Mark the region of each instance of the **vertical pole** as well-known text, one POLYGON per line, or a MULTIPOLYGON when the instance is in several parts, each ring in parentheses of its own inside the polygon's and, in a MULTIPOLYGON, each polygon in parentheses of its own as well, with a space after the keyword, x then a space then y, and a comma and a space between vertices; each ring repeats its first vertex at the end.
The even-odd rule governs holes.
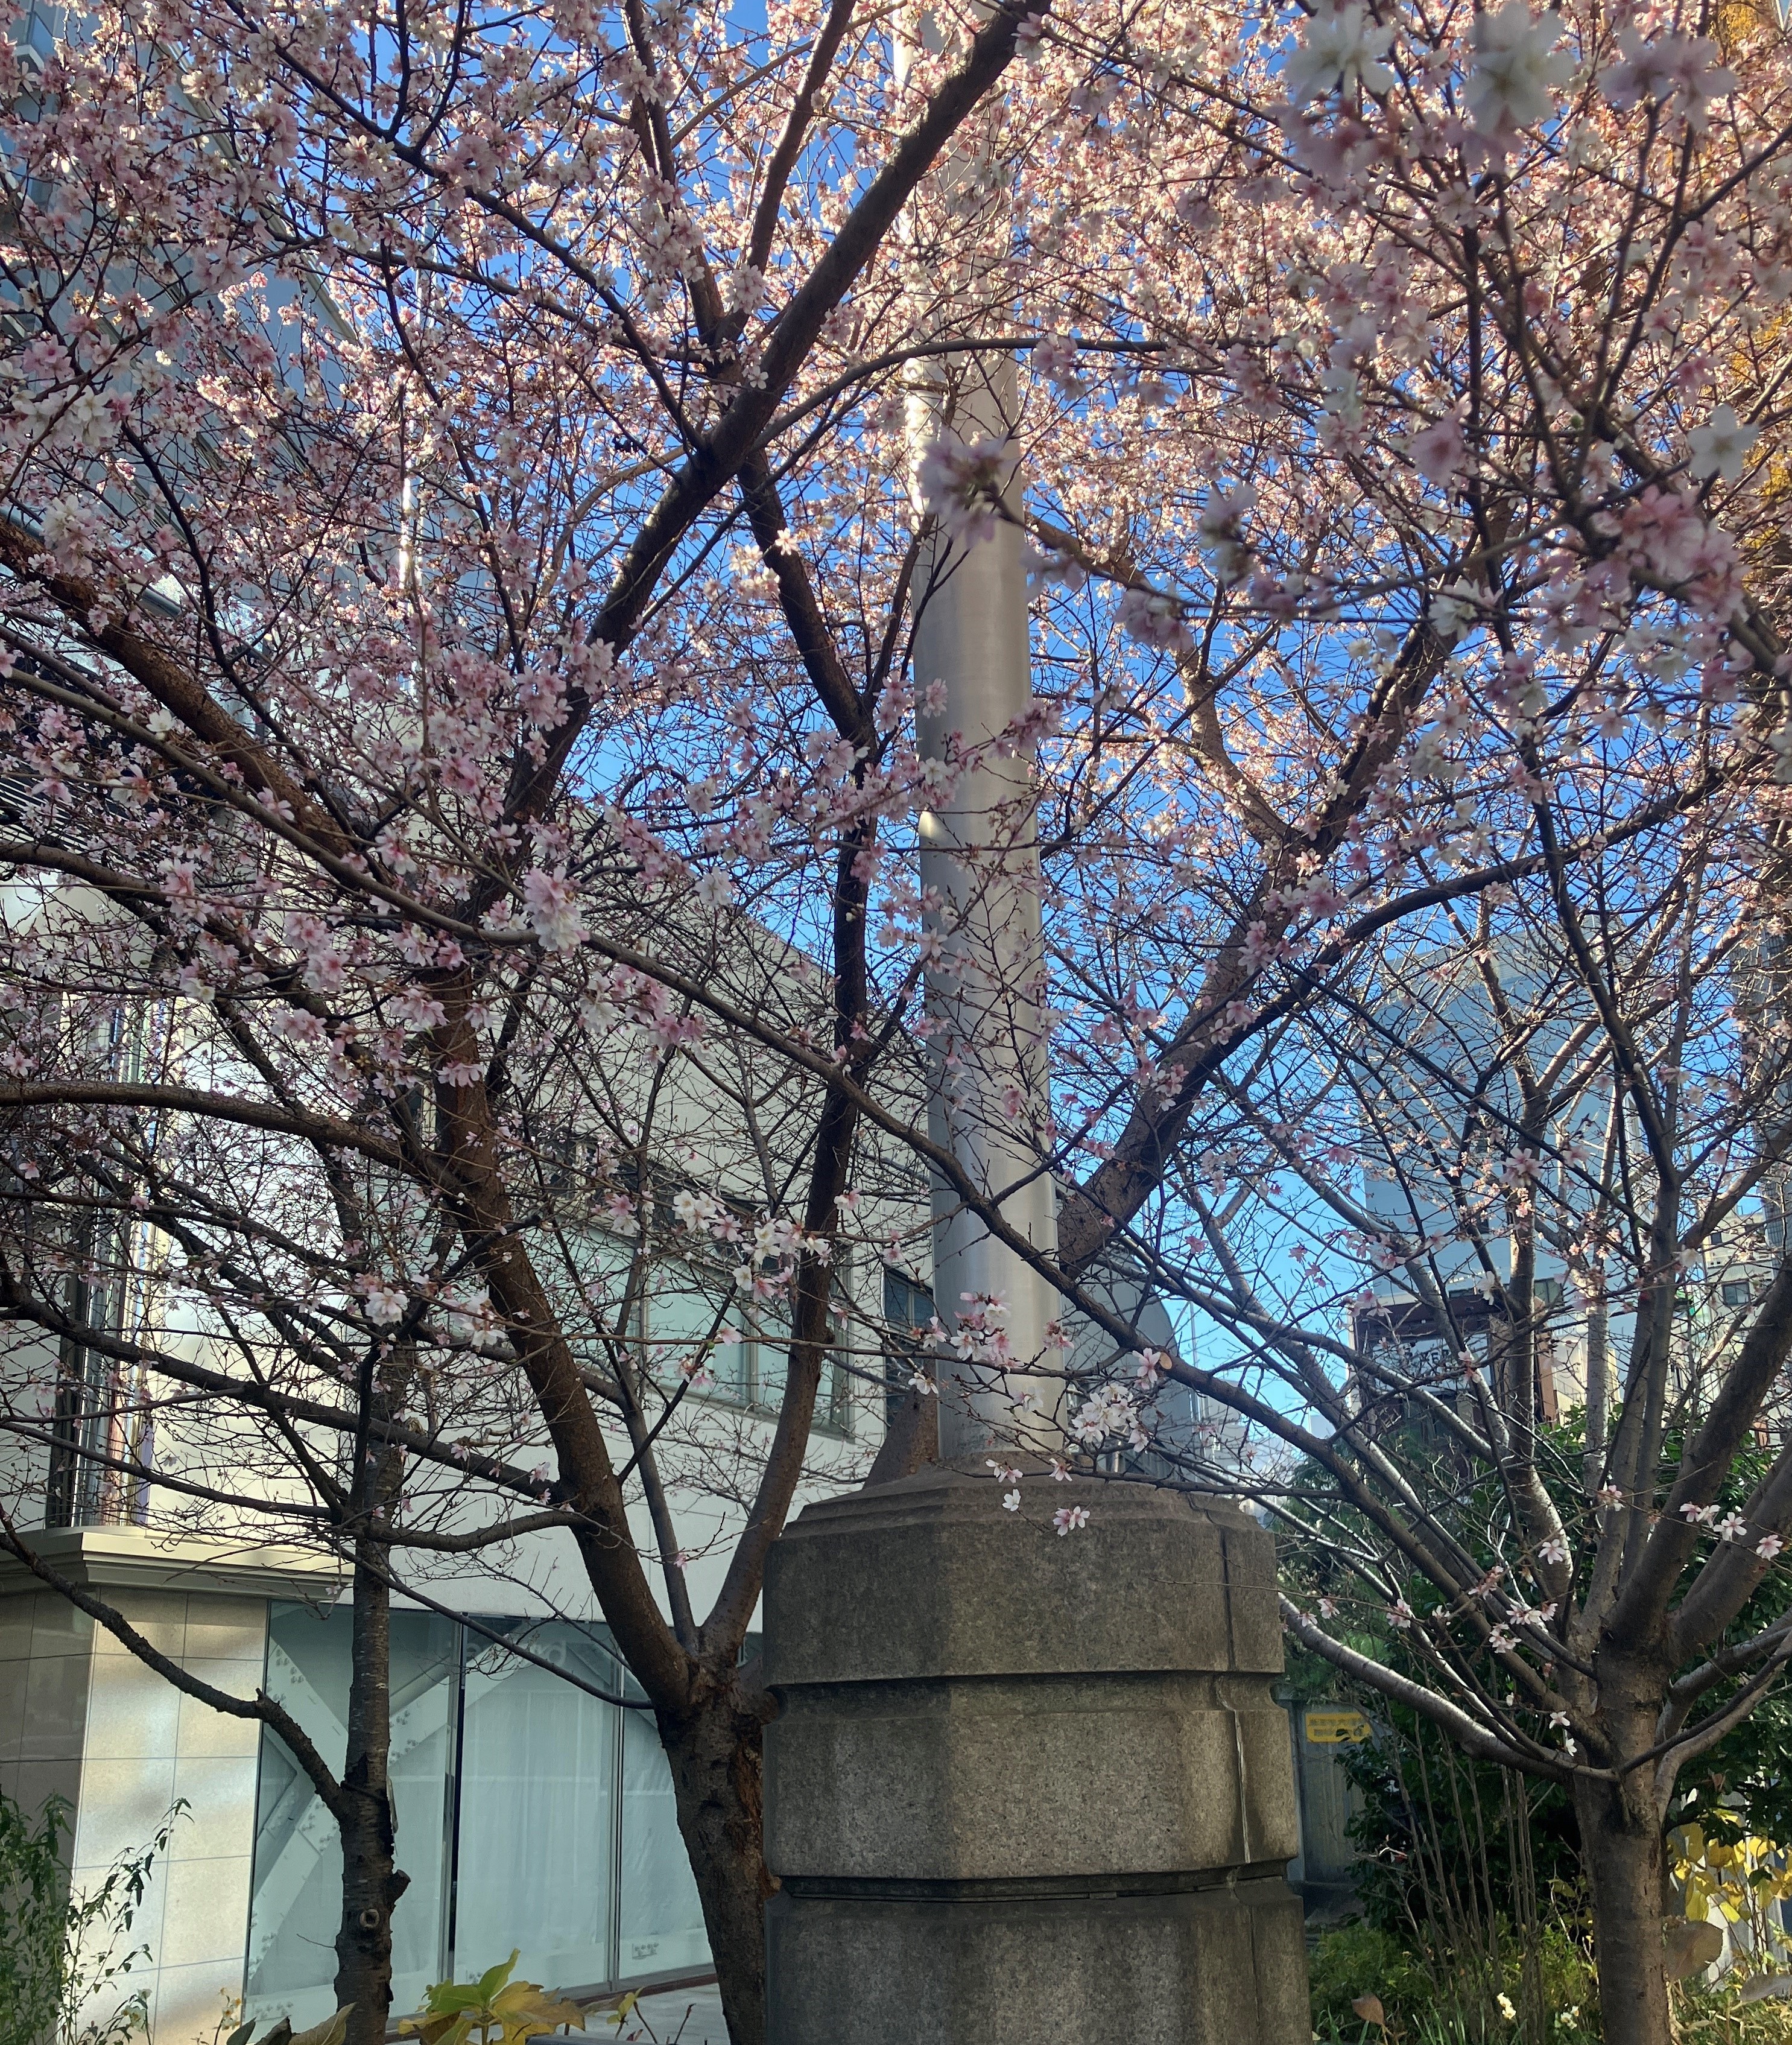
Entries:
MULTIPOLYGON (((940 951, 927 974, 929 1135, 1016 1234, 1048 1255, 1056 1250, 1056 1193, 1052 1182, 1034 763, 1030 749, 986 755, 920 817, 921 876, 940 951)), ((1062 1386, 1047 1334, 1059 1309, 1055 1289, 964 1204, 958 1189, 936 1174, 933 1192, 933 1290, 940 1321, 974 1338, 972 1354, 939 1360, 940 1455, 949 1459, 996 1445, 1049 1451, 1060 1446, 1062 1386)), ((938 761, 994 741, 1032 707, 1027 591, 1021 529, 1003 519, 992 536, 967 545, 936 532, 924 545, 913 585, 913 666, 921 754, 938 761)), ((965 353, 925 360, 910 387, 906 416, 912 476, 937 438, 1012 444, 1018 426, 1018 369, 1011 353, 965 353)), ((933 328, 942 338, 967 337, 1003 314, 998 269, 1006 252, 1009 213, 999 194, 970 221, 955 202, 975 197, 987 148, 970 140, 941 168, 959 214, 953 280, 941 293, 938 268, 932 268, 933 328)), ((1017 514, 1021 488, 1017 458, 1007 471, 1003 501, 1017 514)), ((921 25, 924 42, 937 35, 930 16, 921 25)))
MULTIPOLYGON (((963 1183, 1021 1245, 1054 1248, 1034 778, 1029 748, 982 750, 1028 714, 1032 696, 1021 534, 1007 519, 977 545, 940 533, 917 564, 913 657, 923 753, 948 767, 975 750, 976 768, 940 776, 920 827, 930 948, 927 988, 930 1134, 952 1161, 934 1188, 935 1294, 941 1320, 963 1327, 981 1296, 1002 1299, 1003 1350, 940 1362, 941 1462, 902 1481, 811 1503, 771 1550, 764 1585, 765 1679, 782 1708, 764 1731, 765 1864, 781 1885, 767 1906, 768 2045, 914 2045, 914 2040, 1075 2039, 1079 2045, 1304 2045, 1310 2031, 1299 1904, 1277 1870, 1297 1849, 1289 1728, 1271 1689, 1282 1668, 1271 1536, 1232 1509, 1083 1475, 1006 1488, 988 1482, 982 1450, 1058 1448, 1059 1359, 1044 1342, 1058 1296, 962 1197, 963 1183)), ((972 345, 927 362, 910 393, 907 426, 913 467, 943 433, 1007 449, 999 482, 1017 507, 1017 370, 1010 354, 975 345, 1004 322, 1007 218, 971 144, 944 167, 948 229, 911 270, 913 296, 936 292, 925 331, 972 345)))

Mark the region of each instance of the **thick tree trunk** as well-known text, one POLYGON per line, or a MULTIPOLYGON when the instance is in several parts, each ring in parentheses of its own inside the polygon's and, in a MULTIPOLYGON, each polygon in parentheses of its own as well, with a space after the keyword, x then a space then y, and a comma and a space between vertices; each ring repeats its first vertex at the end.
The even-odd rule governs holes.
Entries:
POLYGON ((1663 1940, 1665 1852, 1662 1825, 1650 1793, 1649 1770, 1634 1770, 1622 1785, 1580 1780, 1575 1785, 1575 1804, 1590 1893, 1605 2045, 1669 2045, 1671 2037, 1663 1940))
POLYGON ((776 1708, 768 1694, 730 1672, 731 1679, 679 1717, 660 1714, 660 1732, 671 1764, 679 1822, 698 1885, 732 2045, 763 2045, 765 2030, 765 1903, 778 1886, 764 1864, 762 1833, 763 1728, 776 1708))

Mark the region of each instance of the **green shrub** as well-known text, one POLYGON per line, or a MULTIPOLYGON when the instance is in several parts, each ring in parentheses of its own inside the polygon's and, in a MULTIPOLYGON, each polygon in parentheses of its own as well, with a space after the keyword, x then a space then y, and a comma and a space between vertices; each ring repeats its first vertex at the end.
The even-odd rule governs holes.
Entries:
MULTIPOLYGON (((1525 1970, 1527 1948, 1507 1926, 1501 1926, 1498 1974, 1477 1957, 1425 1952, 1385 1928, 1358 1921, 1321 1936, 1309 1959, 1312 2027, 1317 2038, 1355 2045, 1593 2045, 1600 2035, 1595 1979, 1585 1954, 1567 1924, 1548 1923, 1530 1950, 1544 2022, 1541 2039, 1526 2037, 1525 1970), (1382 2012, 1379 2024, 1353 2006, 1363 1997, 1373 1996, 1382 2012)), ((1790 2037, 1759 2041, 1761 2045, 1792 2045, 1790 2037)))
POLYGON ((1675 2034, 1679 2045, 1792 2045, 1792 2003, 1781 1996, 1746 2002, 1740 2000, 1744 1983, 1722 1983, 1713 1990, 1700 1981, 1681 1981, 1670 1985, 1675 2034))
POLYGON ((55 2031, 63 1999, 68 1877, 61 1847, 68 1823, 67 1806, 58 1797, 48 1800, 35 1825, 14 1801, 0 1793, 0 2045, 39 2045, 55 2031))
POLYGON ((1321 2039, 1356 2038, 1363 2028, 1363 2020, 1353 2012, 1352 2003, 1359 1997, 1373 1994, 1379 2000, 1391 2023, 1405 2030, 1409 2014, 1423 2007, 1431 1992, 1431 1985, 1418 1959, 1390 1931, 1358 1920, 1321 1935, 1309 1958, 1309 1985, 1313 2029, 1321 2039))
POLYGON ((150 1954, 129 1939, 156 1861, 163 1852, 185 1804, 177 1801, 149 1846, 119 1858, 95 1888, 71 1895, 63 1847, 70 1819, 66 1802, 52 1796, 33 1822, 16 1803, 0 1792, 0 2045, 125 2045, 147 2029, 144 1992, 129 1989, 125 1978, 150 1954), (82 2018, 97 2005, 102 2014, 82 2018))

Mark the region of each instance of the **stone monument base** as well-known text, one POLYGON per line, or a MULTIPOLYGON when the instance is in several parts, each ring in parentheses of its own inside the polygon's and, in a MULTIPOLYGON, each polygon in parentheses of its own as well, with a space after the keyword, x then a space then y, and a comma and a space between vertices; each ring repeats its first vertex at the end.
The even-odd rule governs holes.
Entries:
POLYGON ((766 1735, 766 1854, 783 1886, 768 1908, 768 2045, 1309 2045, 1302 1912, 1284 1871, 1298 1847, 1288 1723, 1270 1690, 1282 1666, 1271 1536, 1240 1512, 1138 1485, 1026 1472, 1015 1512, 981 1458, 929 1466, 909 1478, 809 1507, 772 1551, 765 1593, 767 1675, 783 1708, 766 1735), (1080 1506, 1087 1525, 1059 1535, 1052 1514, 1080 1506))

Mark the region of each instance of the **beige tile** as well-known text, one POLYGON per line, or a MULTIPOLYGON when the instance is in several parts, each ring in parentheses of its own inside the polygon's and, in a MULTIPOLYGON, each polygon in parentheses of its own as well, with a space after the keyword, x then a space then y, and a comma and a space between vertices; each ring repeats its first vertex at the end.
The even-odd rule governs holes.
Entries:
POLYGON ((82 1771, 80 1806, 75 1846, 77 1865, 109 1865, 124 1854, 134 1854, 153 1840, 175 1797, 174 1761, 171 1756, 87 1760, 82 1771))
POLYGON ((27 1661, 0 1662, 0 1763, 15 1762, 20 1755, 25 1723, 29 1669, 27 1661))
POLYGON ((267 1601, 260 1599, 207 1595, 194 1592, 189 1596, 184 1654, 190 1658, 253 1662, 258 1670, 265 1664, 267 1601))
MULTIPOLYGON (((181 1693, 176 1750, 183 1760, 249 1758, 259 1754, 260 1721, 225 1712, 190 1694, 181 1693)), ((203 1680, 230 1695, 252 1695, 260 1681, 260 1668, 245 1663, 209 1662, 190 1666, 203 1680)))
POLYGON ((17 1757, 22 1762, 79 1759, 83 1749, 84 1726, 88 1708, 90 1663, 86 1655, 59 1654, 34 1658, 29 1663, 22 1726, 17 1757))
POLYGON ((40 1592, 33 1600, 31 1650, 33 1658, 88 1653, 94 1625, 90 1616, 53 1592, 40 1592))
POLYGON ((183 1658, 183 1667, 200 1681, 238 1697, 252 1698, 263 1685, 263 1662, 244 1658, 207 1658, 189 1655, 183 1658))
MULTIPOLYGON (((114 1610, 156 1650, 177 1660, 182 1656, 185 1647, 187 1598, 184 1592, 139 1590, 117 1592, 112 1600, 114 1610)), ((94 1643, 95 1655, 123 1655, 135 1651, 104 1627, 95 1627, 94 1643)))
POLYGON ((21 1661, 29 1657, 35 1606, 34 1596, 29 1593, 17 1593, 0 1597, 0 1662, 21 1661))
POLYGON ((219 2024, 226 2000, 241 1994, 243 1968, 240 1954, 229 1959, 159 1970, 151 2013, 151 2034, 156 2045, 211 2045, 223 2035, 219 2024))
POLYGON ((110 2026, 122 2007, 140 1987, 153 1997, 155 1975, 153 1968, 141 1961, 111 1982, 99 1993, 90 1997, 75 2013, 79 2028, 110 2026))
POLYGON ((51 1794, 59 1795, 68 1807, 71 1818, 78 1804, 82 1769, 78 1760, 25 1761, 18 1765, 13 1794, 24 1812, 35 1820, 51 1794))
POLYGON ((251 1853, 253 1847, 258 1764, 255 1754, 239 1758, 193 1759, 183 1753, 173 1770, 171 1795, 183 1800, 187 1808, 170 1845, 173 1862, 227 1858, 251 1853))
MULTIPOLYGON (((84 2023, 102 2022, 135 1990, 140 1989, 153 1993, 156 1978, 156 1956, 160 1947, 164 1897, 159 1881, 153 1874, 142 1900, 134 1908, 132 1925, 117 1947, 117 1955, 147 1947, 149 1958, 138 1960, 128 1973, 115 1978, 102 1993, 89 1998, 81 2014, 84 2023)), ((76 1866, 72 1874, 72 1888, 76 1897, 95 1897, 106 1880, 109 1866, 76 1866)), ((104 1951, 109 1935, 104 1927, 94 1927, 89 1951, 96 1956, 104 1951)))
MULTIPOLYGON (((133 1922, 125 1950, 147 1945, 151 1956, 148 1966, 152 1969, 160 1947, 167 1884, 167 1868, 159 1858, 151 1870, 142 1897, 133 1907, 133 1922)), ((72 1886, 76 1895, 88 1898, 97 1897, 115 1870, 115 1861, 76 1862, 72 1872, 72 1886)), ((133 1970, 132 1985, 140 1985, 147 1969, 142 1965, 133 1970)), ((102 1928, 94 1932, 102 1951, 106 1935, 102 1928)))
POLYGON ((158 1961, 165 1968, 182 1967, 205 1962, 234 1961, 240 1970, 246 1947, 252 1864, 248 1855, 222 1859, 183 1862, 171 1870, 161 1928, 161 1943, 155 1950, 158 1961))
POLYGON ((97 1758, 127 1758, 152 1755, 171 1757, 176 1751, 181 1694, 160 1675, 133 1656, 97 1658, 94 1664, 94 1682, 88 1706, 87 1754, 97 1758))

